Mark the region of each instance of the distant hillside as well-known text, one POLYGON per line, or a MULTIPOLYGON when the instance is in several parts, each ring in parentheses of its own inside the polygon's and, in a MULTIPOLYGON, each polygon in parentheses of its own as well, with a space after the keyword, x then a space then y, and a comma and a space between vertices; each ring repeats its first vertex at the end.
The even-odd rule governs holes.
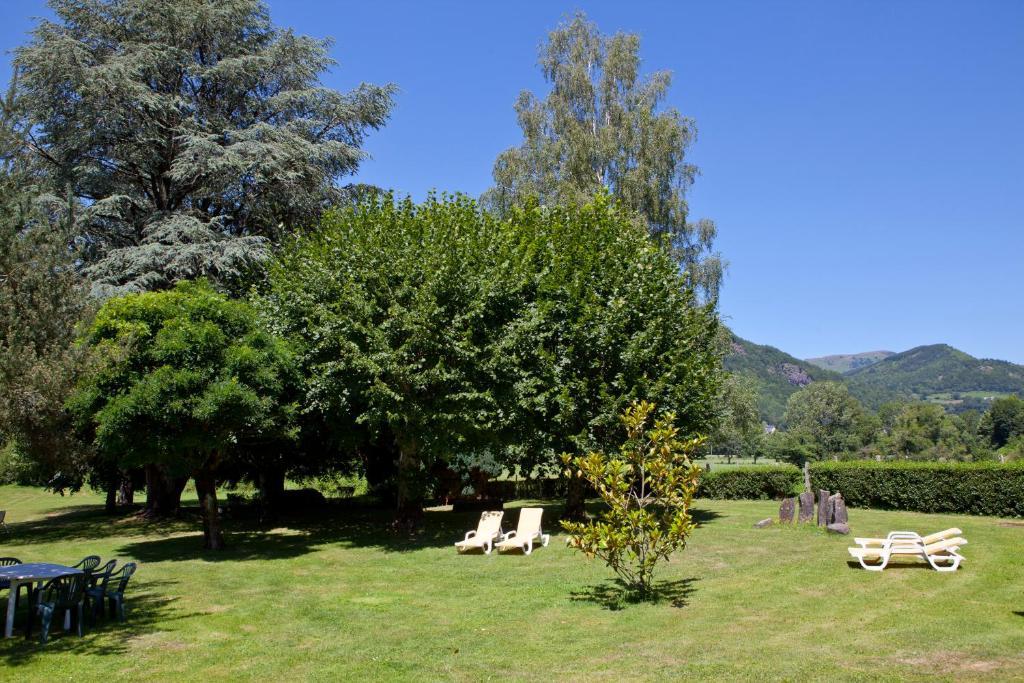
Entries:
POLYGON ((844 376, 852 393, 867 405, 875 408, 886 400, 905 399, 917 399, 932 400, 949 405, 961 399, 954 395, 967 395, 982 399, 1007 393, 1024 393, 1024 366, 1000 360, 978 359, 945 344, 918 347, 892 355, 873 364, 849 372, 844 376))
POLYGON ((843 374, 871 365, 895 354, 890 351, 871 351, 853 354, 838 354, 806 359, 810 363, 822 368, 843 374))
POLYGON ((763 419, 772 424, 778 424, 782 421, 787 400, 792 393, 813 381, 843 381, 843 377, 837 373, 826 370, 799 359, 771 346, 759 345, 732 335, 730 353, 725 357, 724 365, 728 371, 754 378, 757 382, 760 395, 759 406, 763 419))

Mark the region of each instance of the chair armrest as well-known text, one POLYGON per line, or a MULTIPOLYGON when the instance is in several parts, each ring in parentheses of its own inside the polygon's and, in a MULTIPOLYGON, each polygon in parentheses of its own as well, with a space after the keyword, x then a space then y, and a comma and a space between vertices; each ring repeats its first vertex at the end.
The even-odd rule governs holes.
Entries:
POLYGON ((506 533, 502 534, 501 539, 503 541, 511 539, 512 537, 517 536, 517 530, 513 530, 506 533))
POLYGON ((476 530, 473 530, 466 533, 464 540, 468 540, 477 534, 476 530))

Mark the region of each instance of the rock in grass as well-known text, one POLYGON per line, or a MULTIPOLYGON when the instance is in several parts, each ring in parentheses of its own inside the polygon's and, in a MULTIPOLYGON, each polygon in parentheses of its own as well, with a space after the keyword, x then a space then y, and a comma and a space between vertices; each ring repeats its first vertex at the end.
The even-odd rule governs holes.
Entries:
POLYGON ((792 523, 794 519, 795 503, 795 498, 787 498, 782 501, 779 510, 779 522, 782 524, 792 523))
POLYGON ((754 524, 754 528, 765 528, 770 526, 774 523, 772 518, 765 518, 754 524))
POLYGON ((831 521, 834 523, 839 523, 844 524, 848 523, 848 511, 841 493, 837 493, 834 497, 835 498, 831 516, 831 521))
POLYGON ((800 523, 810 522, 814 514, 814 494, 808 491, 800 494, 799 499, 799 515, 798 519, 800 523))
POLYGON ((827 531, 831 533, 841 534, 846 535, 850 533, 850 529, 847 523, 831 523, 826 526, 827 531))
POLYGON ((817 526, 826 526, 828 523, 828 499, 831 493, 827 490, 818 490, 817 526))

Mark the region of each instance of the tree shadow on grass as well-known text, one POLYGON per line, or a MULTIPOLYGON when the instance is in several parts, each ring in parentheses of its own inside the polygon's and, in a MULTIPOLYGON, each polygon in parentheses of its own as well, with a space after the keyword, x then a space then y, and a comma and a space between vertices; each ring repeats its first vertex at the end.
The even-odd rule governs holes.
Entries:
POLYGON ((1014 611, 1013 614, 1018 615, 1016 616, 1024 617, 1024 611, 1014 611))
MULTIPOLYGON (((321 512, 308 515, 293 515, 281 520, 275 529, 264 529, 252 522, 237 521, 226 525, 226 549, 217 552, 204 550, 198 521, 188 529, 193 533, 166 535, 156 539, 132 540, 119 547, 118 552, 145 562, 204 560, 210 562, 285 559, 303 555, 321 546, 338 545, 345 547, 378 549, 384 552, 409 552, 432 548, 450 548, 455 553, 454 542, 462 539, 467 531, 476 528, 480 512, 425 511, 420 530, 414 533, 400 533, 392 530, 393 512, 382 509, 355 509, 333 510, 329 507, 321 512)), ((505 524, 505 530, 514 528, 514 522, 505 524)))
POLYGON ((168 534, 195 529, 198 522, 197 511, 185 509, 178 519, 148 519, 132 511, 127 513, 112 515, 105 512, 101 505, 82 505, 65 508, 57 508, 41 518, 9 524, 9 533, 5 539, 9 543, 22 545, 47 544, 74 541, 96 540, 126 535, 145 534, 168 534))
MULTIPOLYGON (((420 529, 413 534, 395 532, 391 528, 394 513, 390 509, 341 503, 327 505, 320 509, 283 515, 273 529, 262 527, 252 518, 224 519, 227 549, 216 552, 204 550, 198 508, 183 507, 179 517, 172 519, 149 519, 137 514, 107 515, 100 504, 58 509, 43 518, 12 524, 8 541, 18 545, 57 544, 73 541, 121 542, 117 553, 146 562, 191 560, 234 561, 293 558, 309 552, 319 546, 338 544, 350 547, 373 548, 388 552, 409 552, 432 548, 450 547, 469 530, 476 528, 480 512, 425 511, 420 529)), ((522 505, 544 507, 544 532, 555 534, 562 532, 558 521, 563 505, 548 501, 519 501, 522 505)), ((692 512, 695 523, 702 526, 722 516, 717 512, 696 508, 692 512)), ((516 527, 518 508, 506 508, 504 527, 506 531, 516 527)), ((55 558, 50 560, 72 562, 80 558, 55 558)), ((599 506, 587 506, 593 512, 599 512, 599 506)))
POLYGON ((698 526, 703 526, 712 522, 722 516, 721 513, 711 510, 699 508, 691 508, 691 516, 694 522, 698 526))
POLYGON ((94 622, 87 613, 82 639, 74 630, 63 631, 63 614, 55 615, 48 643, 43 646, 39 641, 40 626, 37 618, 33 623, 31 639, 25 639, 27 608, 24 604, 17 616, 14 637, 8 639, 0 638, 0 657, 10 666, 26 665, 39 657, 55 652, 67 652, 86 655, 122 655, 146 646, 139 639, 156 632, 165 630, 168 622, 200 616, 200 613, 184 614, 172 614, 173 604, 178 598, 168 597, 169 587, 178 584, 173 581, 148 581, 139 583, 137 592, 130 585, 126 595, 127 620, 123 624, 108 616, 94 622))
POLYGON ((664 580, 655 582, 652 592, 646 596, 637 595, 622 579, 617 578, 583 588, 570 594, 570 600, 577 602, 591 602, 609 610, 618 611, 632 604, 654 603, 654 604, 666 602, 677 608, 685 607, 689 597, 695 590, 694 585, 699 579, 691 577, 677 580, 664 580))

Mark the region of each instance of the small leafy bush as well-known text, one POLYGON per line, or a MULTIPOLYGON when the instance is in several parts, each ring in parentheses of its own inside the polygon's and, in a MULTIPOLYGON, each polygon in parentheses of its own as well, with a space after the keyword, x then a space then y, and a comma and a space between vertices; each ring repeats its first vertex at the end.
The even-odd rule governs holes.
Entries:
POLYGON ((1003 516, 1024 516, 1024 462, 1002 464, 990 462, 974 463, 862 462, 834 462, 813 464, 810 469, 813 488, 841 492, 848 505, 925 512, 943 512, 1003 516))
POLYGON ((791 465, 765 466, 740 467, 709 471, 702 474, 697 494, 699 498, 722 499, 779 499, 794 495, 801 488, 802 476, 800 469, 791 465))
POLYGON ((668 412, 655 420, 653 428, 648 430, 648 421, 656 406, 642 400, 633 404, 624 411, 622 418, 628 439, 616 455, 593 452, 581 457, 562 456, 567 466, 566 475, 580 477, 592 485, 607 507, 596 522, 562 522, 562 526, 570 535, 570 545, 592 558, 600 557, 639 598, 651 596, 654 572, 659 562, 666 561, 673 552, 684 548, 688 536, 695 527, 690 511, 692 500, 697 488, 700 470, 689 457, 701 443, 700 439, 680 441, 674 413, 668 412))

